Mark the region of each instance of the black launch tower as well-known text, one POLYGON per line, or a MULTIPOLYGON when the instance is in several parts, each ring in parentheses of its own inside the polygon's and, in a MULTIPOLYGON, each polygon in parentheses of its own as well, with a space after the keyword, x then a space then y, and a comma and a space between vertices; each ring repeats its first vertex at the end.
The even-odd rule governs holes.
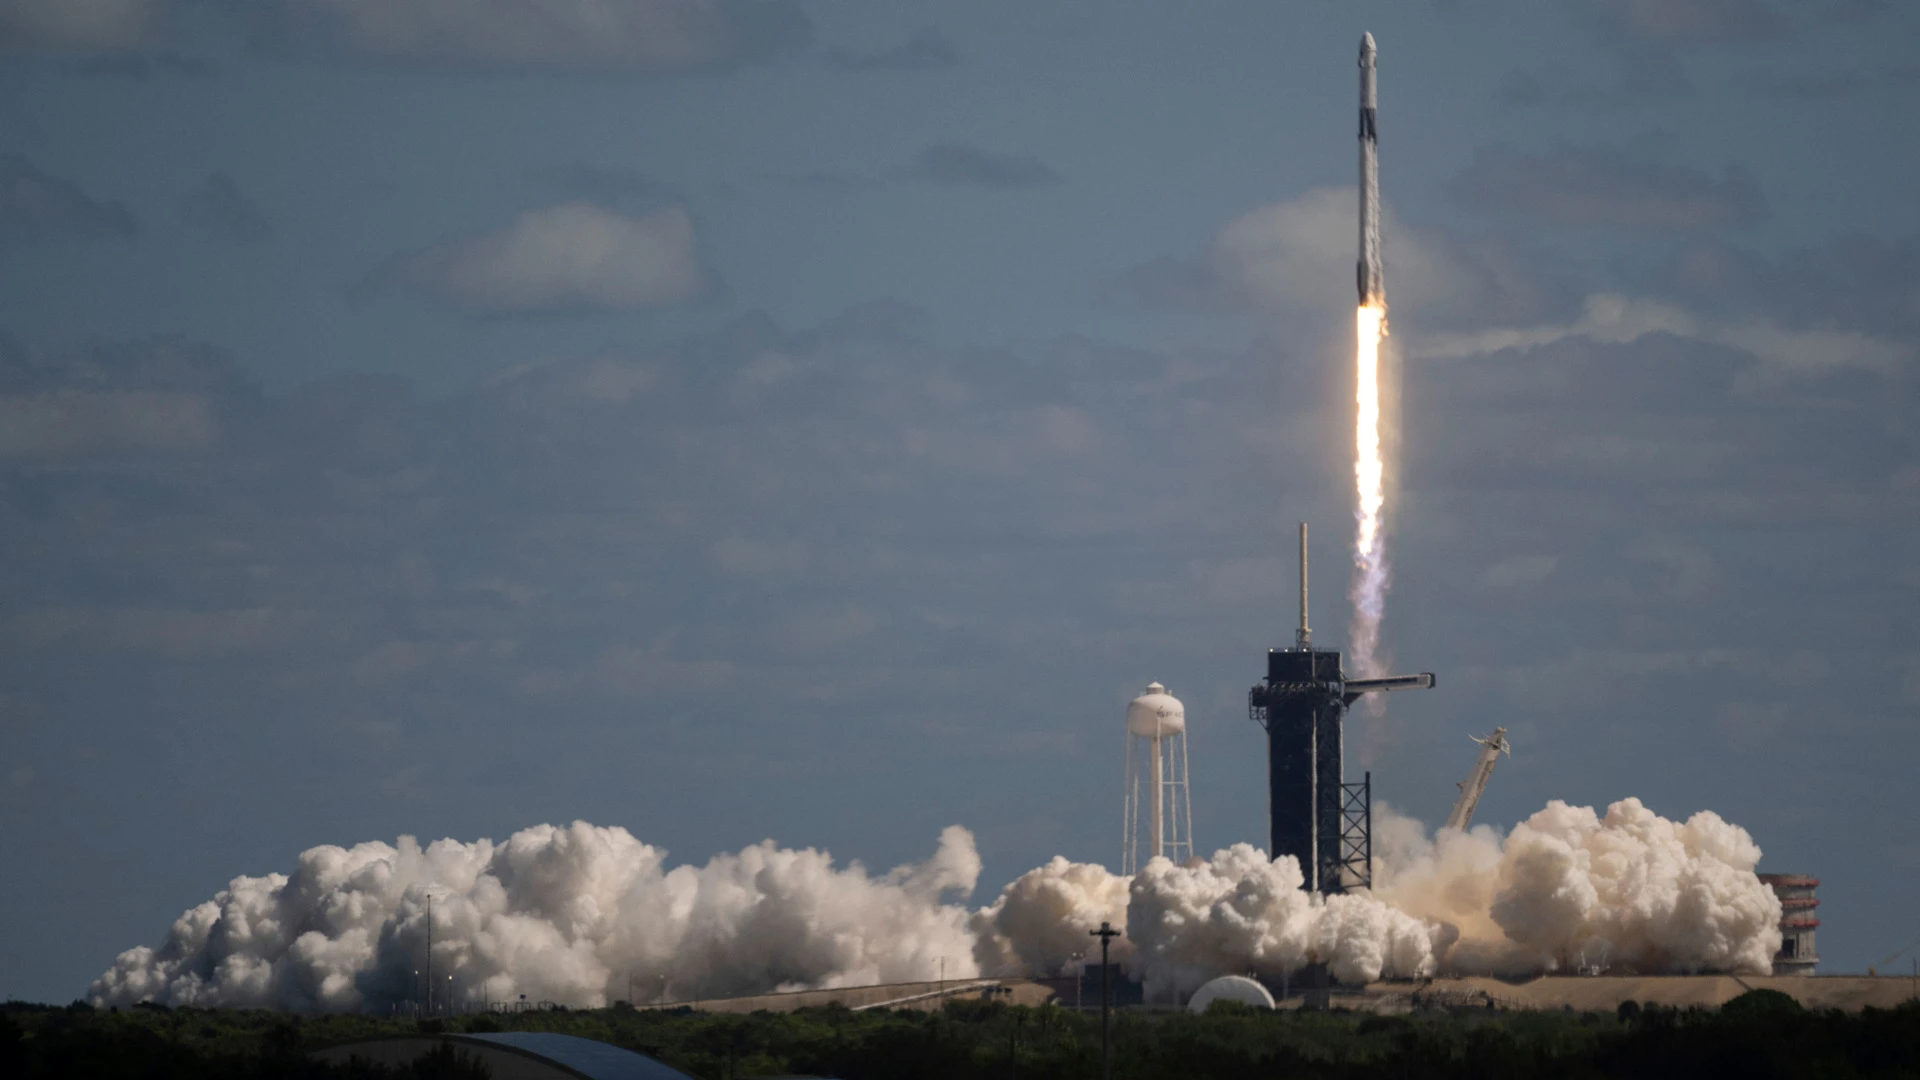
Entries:
POLYGON ((1343 724, 1346 707, 1366 693, 1433 687, 1432 673, 1348 680, 1342 671, 1339 651, 1313 649, 1307 615, 1307 526, 1300 525, 1300 621, 1294 648, 1268 650, 1266 680, 1249 691, 1250 716, 1267 731, 1271 856, 1295 855, 1305 876, 1307 889, 1329 894, 1371 885, 1370 773, 1357 784, 1343 781, 1343 724))

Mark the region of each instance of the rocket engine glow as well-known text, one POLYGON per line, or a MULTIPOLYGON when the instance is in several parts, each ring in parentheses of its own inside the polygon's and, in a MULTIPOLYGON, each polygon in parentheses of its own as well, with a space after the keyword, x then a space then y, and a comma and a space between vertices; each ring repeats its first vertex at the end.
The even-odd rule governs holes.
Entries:
POLYGON ((1349 652, 1356 672, 1364 677, 1379 674, 1375 657, 1389 580, 1383 526, 1385 504, 1384 471, 1380 434, 1379 347, 1385 332, 1385 306, 1364 306, 1357 309, 1355 476, 1357 502, 1353 578, 1350 594, 1353 610, 1349 652))
POLYGON ((1389 580, 1384 538, 1385 485, 1380 432, 1380 345, 1387 332, 1380 220, 1377 145, 1376 45, 1370 33, 1363 35, 1359 57, 1360 79, 1359 141, 1359 240, 1356 272, 1359 300, 1356 322, 1356 423, 1355 446, 1356 520, 1353 578, 1349 593, 1353 611, 1349 651, 1356 672, 1364 677, 1379 674, 1376 654, 1389 580))

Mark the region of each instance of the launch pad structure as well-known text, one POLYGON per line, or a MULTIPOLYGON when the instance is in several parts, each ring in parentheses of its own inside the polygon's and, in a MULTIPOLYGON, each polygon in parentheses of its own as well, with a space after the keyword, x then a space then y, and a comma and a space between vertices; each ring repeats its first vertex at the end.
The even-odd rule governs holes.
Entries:
POLYGON ((1349 679, 1342 670, 1340 651, 1314 648, 1308 618, 1307 525, 1299 525, 1300 617, 1294 648, 1268 650, 1266 680, 1249 691, 1249 716, 1267 732, 1271 857, 1296 856, 1309 890, 1326 894, 1371 886, 1371 776, 1366 772, 1359 783, 1346 783, 1343 772, 1343 731, 1346 708, 1365 694, 1410 689, 1430 689, 1436 684, 1433 673, 1349 679))

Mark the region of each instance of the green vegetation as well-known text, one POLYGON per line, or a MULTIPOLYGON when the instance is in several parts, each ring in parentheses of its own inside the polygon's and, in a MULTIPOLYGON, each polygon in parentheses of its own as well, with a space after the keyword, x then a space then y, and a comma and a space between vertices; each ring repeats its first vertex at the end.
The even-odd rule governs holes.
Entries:
MULTIPOLYGON (((640 1050, 706 1080, 803 1073, 859 1080, 1009 1078, 1085 1080, 1099 1076, 1099 1019, 1051 1007, 1028 1008, 970 1001, 953 1003, 943 1013, 853 1011, 838 1007, 746 1015, 608 1010, 478 1015, 423 1022, 344 1015, 303 1017, 257 1011, 138 1008, 118 1012, 12 1004, 0 1011, 0 1077, 295 1078, 408 1076, 420 1080, 484 1075, 451 1053, 401 1074, 325 1068, 304 1060, 302 1051, 379 1034, 513 1030, 553 1031, 589 1037, 640 1050)), ((1823 1077, 1920 1077, 1920 1004, 1853 1013, 1807 1011, 1785 995, 1763 990, 1744 995, 1717 1011, 1626 1005, 1610 1015, 1458 1009, 1389 1017, 1338 1010, 1275 1014, 1220 1002, 1206 1015, 1127 1012, 1114 1017, 1115 1080, 1190 1080, 1274 1076, 1362 1080, 1572 1078, 1823 1077)))

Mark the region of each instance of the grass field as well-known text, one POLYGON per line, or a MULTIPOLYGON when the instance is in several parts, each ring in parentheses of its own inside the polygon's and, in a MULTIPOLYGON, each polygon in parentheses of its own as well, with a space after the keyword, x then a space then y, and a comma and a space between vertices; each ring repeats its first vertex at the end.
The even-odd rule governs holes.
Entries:
MULTIPOLYGON (((595 1038, 648 1053, 704 1080, 804 1074, 866 1080, 910 1078, 1093 1078, 1100 1070, 1100 1019, 1054 1008, 967 1001, 934 1012, 809 1008, 789 1013, 708 1014, 691 1011, 592 1010, 467 1016, 426 1022, 345 1015, 297 1016, 272 1012, 149 1008, 114 1011, 9 1003, 0 1014, 0 1077, 201 1078, 384 1076, 392 1073, 333 1069, 305 1059, 308 1050, 379 1034, 431 1031, 547 1030, 595 1038)), ((1624 1004, 1612 1012, 1433 1010, 1398 1016, 1315 1010, 1274 1013, 1219 1007, 1207 1014, 1121 1012, 1113 1019, 1114 1078, 1308 1077, 1491 1080, 1538 1077, 1920 1077, 1920 1004, 1845 1012, 1808 1010, 1781 993, 1759 989, 1714 1010, 1624 1004)), ((403 1075, 446 1078, 474 1076, 450 1056, 403 1075)))

